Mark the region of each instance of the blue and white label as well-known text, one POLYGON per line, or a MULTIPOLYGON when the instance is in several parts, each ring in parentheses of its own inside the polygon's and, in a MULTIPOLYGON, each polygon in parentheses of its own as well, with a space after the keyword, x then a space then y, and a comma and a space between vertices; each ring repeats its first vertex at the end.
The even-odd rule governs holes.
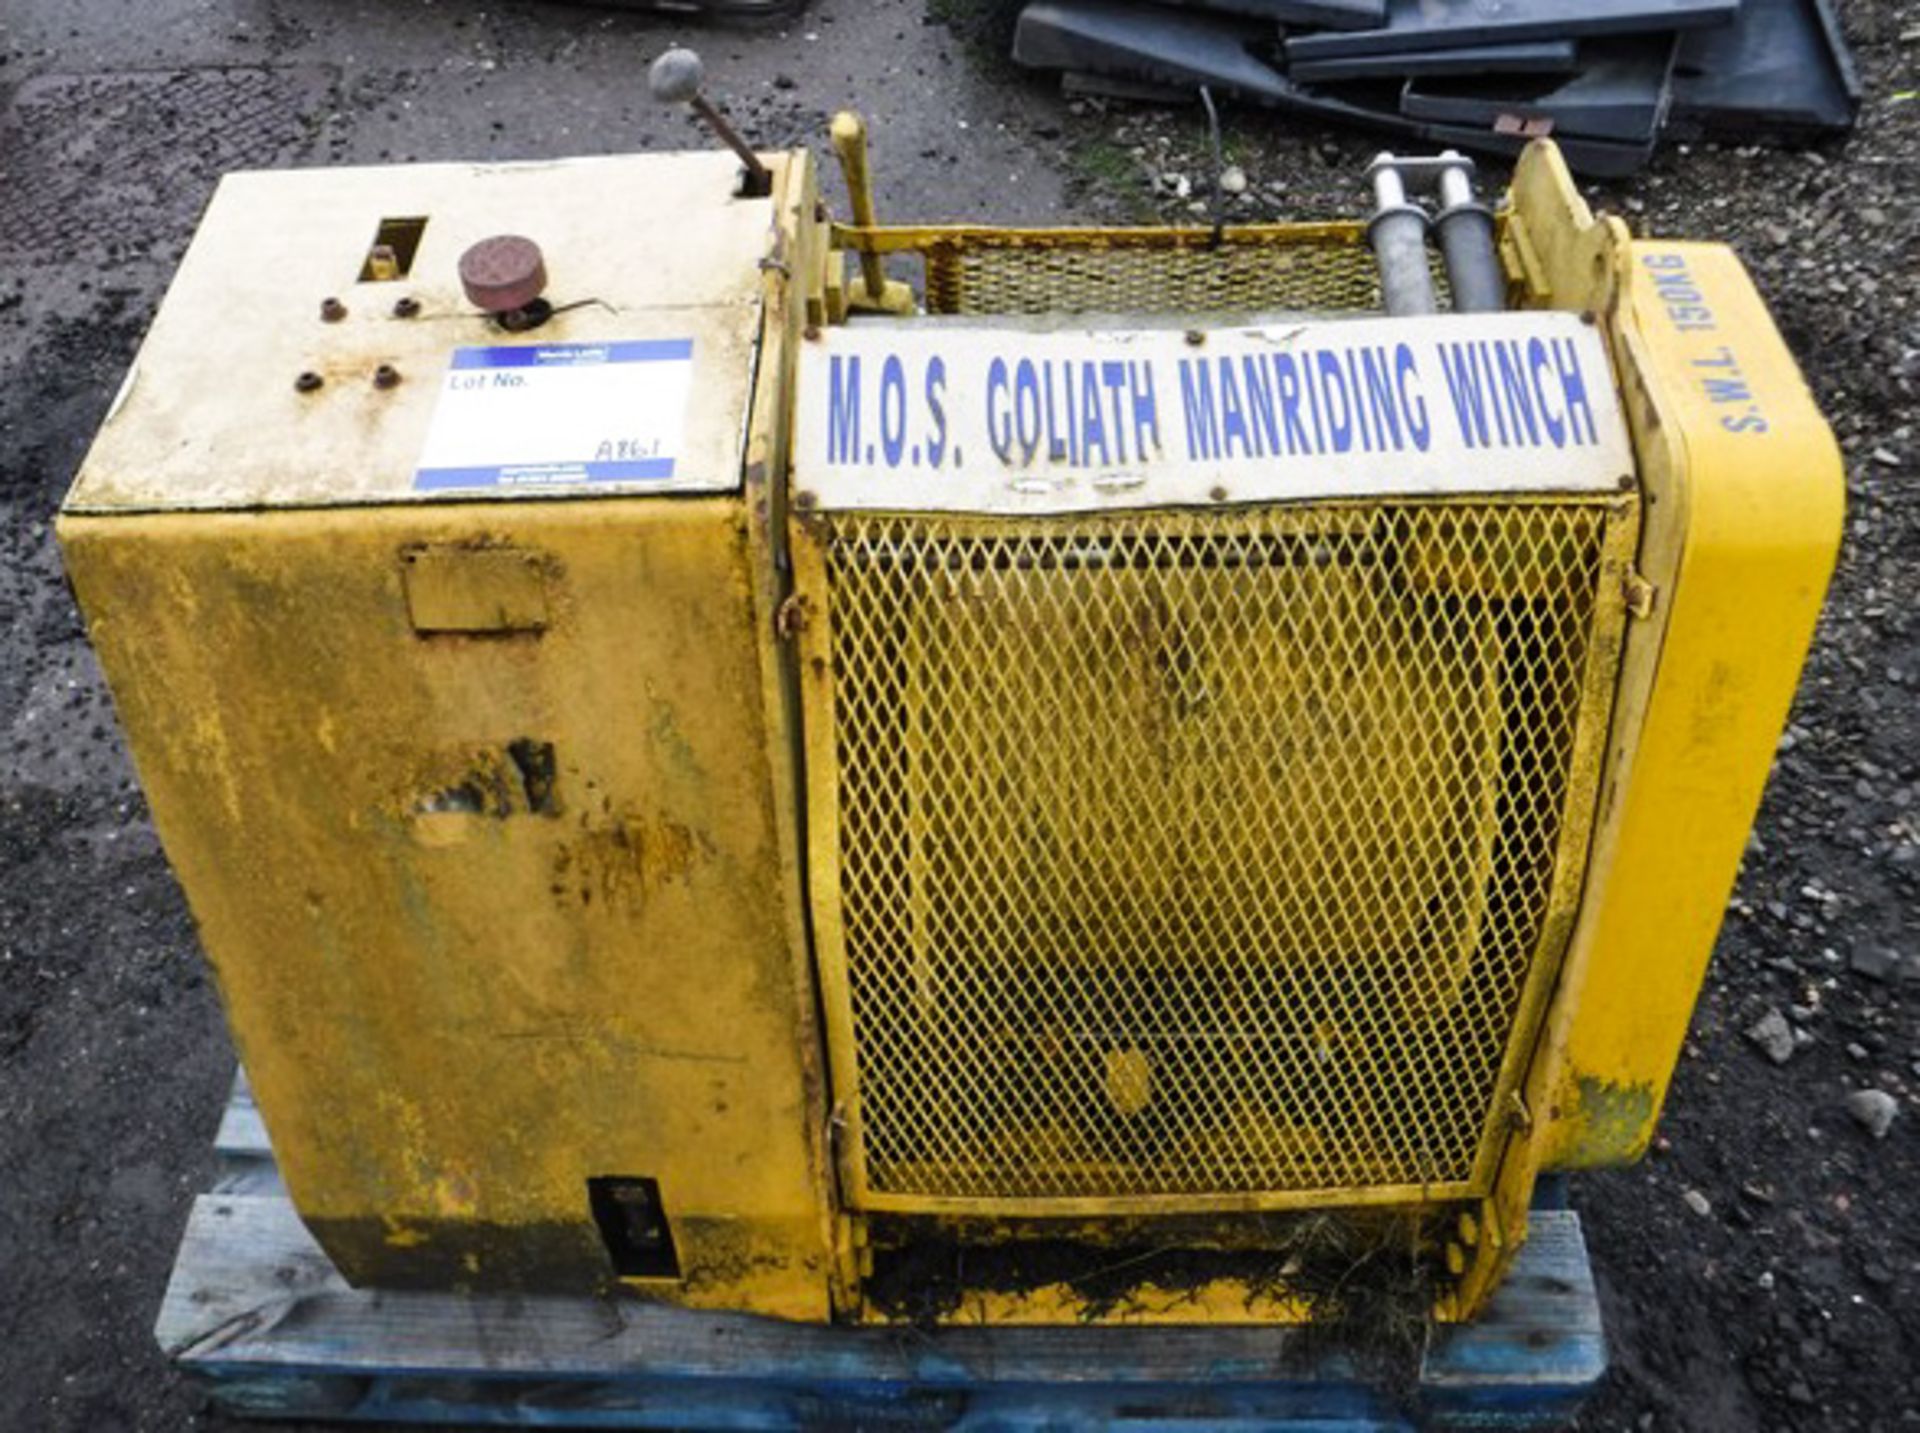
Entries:
POLYGON ((804 346, 797 407, 795 481, 821 508, 1017 512, 1335 497, 1615 489, 1634 464, 1605 349, 1596 328, 1566 313, 1508 313, 1411 319, 1354 319, 1205 329, 943 328, 938 321, 831 329, 804 346))
POLYGON ((693 340, 678 338, 591 343, 525 344, 458 348, 452 356, 413 481, 416 492, 668 482, 681 459, 693 372, 693 340))

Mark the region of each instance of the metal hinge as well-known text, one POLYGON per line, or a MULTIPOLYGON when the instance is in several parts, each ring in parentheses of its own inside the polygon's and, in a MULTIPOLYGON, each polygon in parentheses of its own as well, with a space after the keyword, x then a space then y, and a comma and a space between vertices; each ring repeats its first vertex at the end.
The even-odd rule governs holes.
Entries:
POLYGON ((1627 612, 1637 619, 1645 619, 1653 613, 1658 590, 1654 584, 1638 573, 1630 572, 1623 578, 1623 595, 1627 612))
POLYGON ((776 611, 774 622, 775 633, 781 640, 792 640, 806 629, 808 617, 806 600, 801 594, 792 593, 783 600, 776 611))

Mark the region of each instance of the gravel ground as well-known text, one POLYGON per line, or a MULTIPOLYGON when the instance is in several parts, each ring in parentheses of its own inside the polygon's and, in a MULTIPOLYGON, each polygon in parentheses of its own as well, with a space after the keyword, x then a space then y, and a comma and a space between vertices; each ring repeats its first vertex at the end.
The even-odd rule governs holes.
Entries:
MULTIPOLYGON (((646 105, 643 63, 671 40, 692 38, 745 129, 767 145, 820 140, 827 113, 849 101, 874 116, 885 214, 1026 221, 1186 215, 1210 185, 1198 114, 1063 100, 997 64, 962 0, 821 0, 794 24, 692 33, 685 24, 602 10, 442 0, 8 0, 0 22, 0 1263, 0 1428, 44 1429, 226 1428, 160 1358, 147 1335, 189 1199, 202 1184, 231 1058, 181 900, 160 854, 62 580, 48 523, 219 171, 239 165, 537 156, 693 143, 681 121, 646 105)), ((1605 1296, 1615 1367, 1583 1428, 1896 1428, 1920 1424, 1920 940, 1913 919, 1920 868, 1920 635, 1910 608, 1920 585, 1920 450, 1913 405, 1920 369, 1920 9, 1910 0, 1842 0, 1869 98, 1847 144, 1797 152, 1701 146, 1665 153, 1647 175, 1593 194, 1646 232, 1730 241, 1750 266, 1847 450, 1851 499, 1847 549, 1652 1159, 1575 1183, 1605 1296), (1884 1090, 1897 1114, 1877 1140, 1847 1110, 1849 1094, 1884 1090), (1786 1028, 1781 1064, 1746 1032, 1786 1028)), ((1371 140, 1244 112, 1228 114, 1229 157, 1248 180, 1235 215, 1308 218, 1354 213, 1371 140)))

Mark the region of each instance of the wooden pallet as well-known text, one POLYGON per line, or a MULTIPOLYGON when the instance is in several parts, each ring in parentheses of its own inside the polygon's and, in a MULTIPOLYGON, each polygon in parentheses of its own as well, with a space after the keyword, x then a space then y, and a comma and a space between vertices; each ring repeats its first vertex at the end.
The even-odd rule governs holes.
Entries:
POLYGON ((1577 1215, 1567 1210, 1536 1211, 1531 1239, 1483 1318, 1470 1327, 1433 1330, 1409 1408, 1355 1378, 1353 1361, 1291 1330, 1266 1327, 918 1329, 810 1327, 746 1316, 697 1313, 624 1300, 380 1292, 349 1288, 305 1230, 287 1198, 244 1079, 239 1079, 216 1141, 222 1164, 214 1191, 196 1199, 156 1326, 157 1341, 178 1366, 209 1381, 215 1402, 241 1415, 494 1426, 772 1429, 929 1428, 968 1430, 1193 1429, 1341 1433, 1435 1427, 1551 1427, 1568 1417, 1606 1369, 1598 1302, 1577 1215))

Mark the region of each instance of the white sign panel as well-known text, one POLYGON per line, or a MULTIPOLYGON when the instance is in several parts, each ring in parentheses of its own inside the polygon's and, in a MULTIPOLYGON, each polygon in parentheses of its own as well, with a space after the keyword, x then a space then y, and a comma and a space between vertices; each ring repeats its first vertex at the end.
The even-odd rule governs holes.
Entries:
POLYGON ((1634 468, 1604 344, 1595 328, 1571 314, 1548 312, 1304 322, 1251 328, 1055 330, 876 324, 827 329, 802 347, 793 480, 822 509, 1042 512, 1338 497, 1609 490, 1634 468))
POLYGON ((693 344, 688 338, 592 343, 525 344, 454 349, 414 479, 416 492, 603 483, 670 483, 681 456, 693 371, 693 344))

